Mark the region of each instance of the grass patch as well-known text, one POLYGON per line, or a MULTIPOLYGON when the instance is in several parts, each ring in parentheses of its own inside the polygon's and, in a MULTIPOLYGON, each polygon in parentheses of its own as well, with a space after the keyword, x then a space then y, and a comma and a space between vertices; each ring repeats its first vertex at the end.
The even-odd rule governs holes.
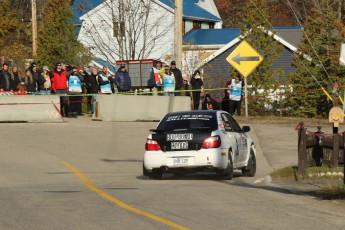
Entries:
MULTIPOLYGON (((296 180, 299 179, 304 179, 309 178, 309 175, 312 174, 314 179, 318 178, 318 174, 330 172, 332 173, 335 172, 344 172, 343 167, 332 167, 328 166, 316 167, 308 167, 304 175, 297 175, 297 166, 291 166, 283 168, 274 171, 269 175, 273 178, 286 179, 291 179, 295 178, 296 180)), ((331 176, 324 175, 323 177, 319 177, 319 178, 330 179, 338 179, 342 177, 337 175, 338 176, 330 175, 331 176)))
POLYGON ((291 167, 288 167, 282 168, 274 171, 269 175, 273 178, 280 178, 291 179, 295 178, 295 167, 293 166, 289 166, 291 167))
POLYGON ((331 172, 344 172, 343 167, 333 167, 327 166, 324 166, 320 167, 309 167, 306 169, 306 173, 307 175, 310 174, 324 173, 331 172))

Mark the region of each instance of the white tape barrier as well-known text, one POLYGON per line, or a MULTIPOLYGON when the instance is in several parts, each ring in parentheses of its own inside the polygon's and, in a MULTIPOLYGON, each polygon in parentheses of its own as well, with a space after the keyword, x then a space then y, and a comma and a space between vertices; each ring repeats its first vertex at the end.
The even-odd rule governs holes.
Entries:
POLYGON ((60 101, 59 96, 55 95, 23 95, 21 96, 8 96, 0 97, 0 122, 63 122, 62 118, 59 111, 60 107, 60 101))
POLYGON ((97 111, 93 115, 93 120, 112 121, 150 121, 159 120, 163 118, 163 116, 169 112, 182 111, 191 110, 191 98, 183 96, 165 96, 123 95, 118 95, 114 96, 110 95, 97 95, 97 111))

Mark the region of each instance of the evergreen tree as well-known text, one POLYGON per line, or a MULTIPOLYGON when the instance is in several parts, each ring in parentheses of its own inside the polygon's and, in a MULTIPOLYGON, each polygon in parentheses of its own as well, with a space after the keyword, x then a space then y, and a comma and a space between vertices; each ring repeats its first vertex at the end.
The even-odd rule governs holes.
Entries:
POLYGON ((240 24, 242 36, 258 53, 262 55, 264 59, 261 63, 247 78, 247 83, 253 87, 248 87, 249 104, 248 102, 249 110, 250 115, 263 115, 265 112, 265 106, 275 103, 267 96, 281 86, 281 79, 283 75, 283 70, 279 68, 275 69, 271 69, 272 63, 283 53, 283 46, 273 38, 273 34, 269 35, 268 31, 271 27, 268 21, 269 15, 269 7, 266 0, 254 0, 247 3, 246 8, 247 10, 242 23, 240 24))
POLYGON ((70 5, 71 1, 59 0, 49 0, 49 1, 45 10, 44 19, 41 26, 38 37, 38 53, 37 58, 40 63, 53 67, 57 61, 61 61, 65 63, 76 65, 83 65, 90 61, 90 57, 89 53, 83 45, 77 40, 76 35, 75 28, 73 23, 72 10, 70 5))
POLYGON ((293 63, 296 69, 295 73, 289 76, 288 80, 288 84, 292 86, 294 94, 288 95, 287 102, 291 115, 309 117, 327 117, 331 104, 325 94, 319 91, 322 87, 329 92, 331 96, 336 96, 336 92, 332 95, 332 85, 336 75, 344 76, 344 68, 339 65, 340 46, 343 39, 338 29, 341 22, 337 21, 337 13, 336 8, 338 5, 338 0, 319 0, 319 7, 314 7, 310 16, 304 26, 304 33, 302 41, 299 47, 300 54, 294 57, 293 63))

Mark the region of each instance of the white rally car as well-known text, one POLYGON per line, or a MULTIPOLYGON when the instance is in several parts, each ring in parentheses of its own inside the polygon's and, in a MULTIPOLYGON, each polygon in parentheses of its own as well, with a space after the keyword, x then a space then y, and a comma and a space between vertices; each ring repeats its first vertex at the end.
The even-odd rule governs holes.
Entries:
POLYGON ((234 169, 241 169, 243 175, 253 177, 256 172, 256 149, 253 141, 247 133, 251 130, 249 126, 244 126, 241 128, 231 115, 224 111, 208 110, 200 110, 196 111, 191 111, 175 112, 169 113, 161 120, 156 129, 152 130, 146 141, 143 165, 143 174, 151 178, 160 179, 163 173, 173 173, 177 176, 200 171, 215 172, 225 179, 232 179, 234 169))

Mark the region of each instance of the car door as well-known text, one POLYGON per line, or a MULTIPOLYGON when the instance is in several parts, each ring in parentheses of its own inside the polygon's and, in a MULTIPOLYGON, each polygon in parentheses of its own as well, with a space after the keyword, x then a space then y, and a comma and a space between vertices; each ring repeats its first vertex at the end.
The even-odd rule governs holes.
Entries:
POLYGON ((234 131, 235 132, 237 133, 239 137, 238 141, 239 155, 239 162, 242 162, 246 160, 247 158, 248 151, 247 136, 242 130, 238 123, 236 122, 234 118, 229 115, 228 114, 228 118, 230 122, 230 125, 234 131))
POLYGON ((227 137, 230 139, 230 143, 232 143, 231 147, 232 147, 233 154, 234 156, 233 161, 235 164, 239 162, 241 158, 240 157, 240 150, 239 145, 240 147, 240 141, 241 137, 239 132, 237 132, 237 129, 233 125, 231 122, 231 117, 229 114, 223 113, 222 112, 221 116, 223 124, 224 124, 224 128, 226 132, 227 137))

